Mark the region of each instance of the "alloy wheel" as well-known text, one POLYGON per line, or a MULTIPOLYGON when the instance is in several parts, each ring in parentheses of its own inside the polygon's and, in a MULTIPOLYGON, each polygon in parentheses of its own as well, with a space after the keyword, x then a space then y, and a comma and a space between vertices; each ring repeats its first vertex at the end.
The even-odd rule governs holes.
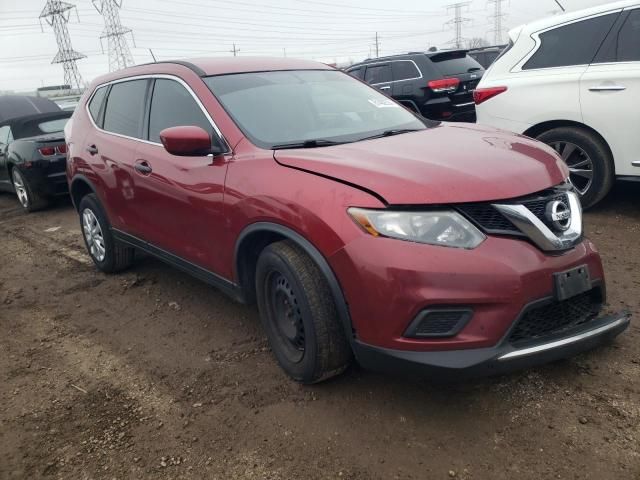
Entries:
POLYGON ((106 255, 106 250, 104 238, 101 226, 95 214, 88 208, 83 211, 82 216, 83 231, 90 253, 98 262, 102 262, 106 255))
POLYGON ((28 208, 29 204, 29 199, 27 190, 24 182, 21 176, 18 171, 14 169, 12 175, 14 187, 19 200, 21 204, 24 208, 28 208))
POLYGON ((580 195, 585 195, 591 186, 593 181, 593 171, 594 167, 593 162, 588 154, 584 150, 575 144, 570 142, 559 141, 551 143, 551 145, 563 159, 569 168, 570 174, 569 180, 580 195))

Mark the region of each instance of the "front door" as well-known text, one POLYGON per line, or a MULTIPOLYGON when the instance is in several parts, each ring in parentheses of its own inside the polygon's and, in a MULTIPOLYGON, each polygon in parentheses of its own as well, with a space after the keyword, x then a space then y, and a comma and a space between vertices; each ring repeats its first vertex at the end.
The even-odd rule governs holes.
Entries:
POLYGON ((225 235, 224 207, 223 200, 225 175, 230 156, 176 156, 168 153, 161 144, 160 133, 163 129, 176 126, 198 126, 209 132, 214 140, 218 139, 211 121, 190 90, 182 82, 167 78, 159 78, 154 81, 151 97, 146 142, 140 142, 135 157, 134 173, 135 177, 134 190, 135 201, 132 205, 137 217, 143 219, 141 238, 154 246, 213 272, 221 272, 226 259, 222 258, 219 246, 225 235))
POLYGON ((590 65, 580 81, 582 112, 585 124, 589 125, 601 134, 609 144, 615 160, 617 175, 640 175, 640 89, 640 7, 625 12, 602 46, 594 63, 590 65))

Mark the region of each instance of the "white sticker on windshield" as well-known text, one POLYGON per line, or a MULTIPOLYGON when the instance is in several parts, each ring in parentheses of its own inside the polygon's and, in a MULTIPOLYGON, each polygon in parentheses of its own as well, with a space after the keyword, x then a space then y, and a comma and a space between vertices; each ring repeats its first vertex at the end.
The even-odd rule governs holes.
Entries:
POLYGON ((389 99, 374 99, 370 98, 369 100, 368 98, 369 103, 370 103, 378 108, 399 108, 399 105, 389 99))

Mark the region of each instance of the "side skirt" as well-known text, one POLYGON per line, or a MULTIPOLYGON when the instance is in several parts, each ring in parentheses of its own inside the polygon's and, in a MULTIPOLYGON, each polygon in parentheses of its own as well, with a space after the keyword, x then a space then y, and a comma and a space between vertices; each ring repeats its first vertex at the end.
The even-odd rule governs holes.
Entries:
POLYGON ((240 286, 215 273, 202 268, 186 260, 127 233, 111 228, 115 239, 145 252, 153 256, 178 269, 183 271, 204 282, 218 289, 240 303, 245 303, 244 295, 240 286))

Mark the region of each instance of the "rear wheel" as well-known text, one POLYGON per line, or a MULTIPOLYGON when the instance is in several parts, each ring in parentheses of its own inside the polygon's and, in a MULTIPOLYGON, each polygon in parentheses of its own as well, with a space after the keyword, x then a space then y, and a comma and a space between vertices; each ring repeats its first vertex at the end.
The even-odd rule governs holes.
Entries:
POLYGON ((569 168, 570 172, 569 179, 580 195, 582 203, 585 208, 591 207, 603 199, 611 189, 614 179, 613 159, 606 145, 595 134, 583 129, 572 127, 563 127, 550 130, 539 135, 537 139, 549 145, 557 151, 569 168))
POLYGON ((95 194, 88 194, 81 199, 79 206, 80 222, 86 247, 88 252, 97 268, 106 273, 113 273, 130 267, 134 258, 134 249, 123 244, 114 239, 108 220, 95 194))
POLYGON ((259 257, 256 272, 256 288, 259 311, 271 348, 279 363, 286 373, 295 380, 306 384, 318 382, 339 374, 347 368, 351 359, 351 350, 342 328, 327 280, 311 258, 292 242, 282 241, 267 246, 259 257))
POLYGON ((19 201, 23 208, 28 212, 33 212, 46 207, 49 202, 47 198, 36 191, 16 166, 12 170, 11 175, 14 188, 19 201))

